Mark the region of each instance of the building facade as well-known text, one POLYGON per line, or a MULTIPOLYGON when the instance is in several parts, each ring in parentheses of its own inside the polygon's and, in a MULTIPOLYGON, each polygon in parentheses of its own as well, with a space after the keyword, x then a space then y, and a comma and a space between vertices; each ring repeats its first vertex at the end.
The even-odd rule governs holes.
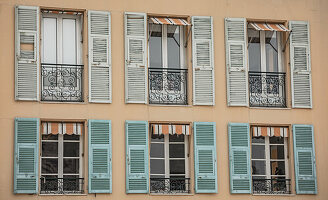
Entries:
POLYGON ((182 1, 171 2, 141 1, 13 1, 3 0, 0 4, 1 43, 5 46, 0 51, 0 76, 2 92, 0 116, 1 134, 0 199, 173 199, 263 199, 326 199, 328 195, 325 184, 326 146, 328 139, 325 133, 325 124, 328 114, 325 89, 328 82, 325 78, 324 55, 327 50, 328 40, 322 36, 326 31, 328 2, 323 0, 251 1, 230 0, 182 1))

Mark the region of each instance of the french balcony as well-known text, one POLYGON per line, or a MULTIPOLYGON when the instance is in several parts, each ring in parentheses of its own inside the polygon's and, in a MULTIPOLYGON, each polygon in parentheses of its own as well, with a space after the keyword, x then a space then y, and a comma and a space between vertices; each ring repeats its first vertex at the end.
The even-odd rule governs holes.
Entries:
POLYGON ((41 100, 44 101, 69 102, 83 102, 83 90, 82 86, 83 76, 83 65, 59 64, 41 63, 41 100))
POLYGON ((286 80, 285 82, 286 73, 280 72, 257 72, 249 71, 249 103, 250 107, 273 107, 286 108, 286 80))
POLYGON ((76 178, 72 177, 68 178, 59 178, 45 177, 41 177, 40 180, 40 193, 43 194, 83 194, 84 192, 84 178, 76 178))
POLYGON ((149 68, 149 75, 148 73, 149 81, 149 104, 161 104, 182 105, 187 105, 187 75, 188 69, 159 68, 149 68))
POLYGON ((150 178, 150 192, 153 193, 169 194, 182 193, 190 193, 190 178, 170 177, 172 178, 150 178))
POLYGON ((291 194, 291 180, 282 178, 283 179, 277 178, 273 179, 253 179, 253 194, 291 194))

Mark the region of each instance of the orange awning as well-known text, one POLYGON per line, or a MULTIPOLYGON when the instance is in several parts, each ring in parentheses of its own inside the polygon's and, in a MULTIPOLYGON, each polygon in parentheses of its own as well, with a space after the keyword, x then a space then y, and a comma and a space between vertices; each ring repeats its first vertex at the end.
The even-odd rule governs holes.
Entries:
POLYGON ((151 127, 152 134, 156 135, 167 134, 174 135, 172 134, 183 135, 190 135, 190 126, 188 125, 183 125, 177 124, 173 125, 169 124, 152 124, 151 127))
POLYGON ((192 25, 188 23, 185 19, 171 18, 166 18, 154 17, 150 17, 149 21, 155 24, 159 24, 164 25, 162 24, 170 25, 174 25, 185 26, 192 25))
POLYGON ((60 134, 66 134, 71 135, 73 134, 78 135, 82 135, 83 123, 73 123, 69 122, 65 123, 59 122, 42 122, 42 134, 51 134, 55 135, 60 134))
POLYGON ((254 138, 255 137, 258 137, 263 136, 263 137, 267 136, 272 137, 288 137, 288 128, 286 127, 253 127, 252 129, 254 138))
POLYGON ((289 32, 290 30, 286 28, 283 24, 279 23, 262 23, 252 22, 248 24, 252 25, 250 26, 253 28, 258 31, 274 31, 285 32, 289 32))

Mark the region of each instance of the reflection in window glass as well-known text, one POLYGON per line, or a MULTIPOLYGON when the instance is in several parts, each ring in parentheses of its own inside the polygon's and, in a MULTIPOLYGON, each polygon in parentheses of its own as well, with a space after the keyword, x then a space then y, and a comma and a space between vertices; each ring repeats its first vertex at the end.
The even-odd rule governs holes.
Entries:
POLYGON ((282 145, 270 145, 270 158, 273 159, 284 159, 284 146, 282 145))
POLYGON ((278 51, 277 36, 277 32, 275 31, 265 31, 265 43, 266 61, 266 71, 269 72, 278 72, 278 51))
POLYGON ((283 161, 271 161, 271 175, 285 175, 285 162, 283 161))
POLYGON ((150 159, 150 173, 153 174, 165 174, 165 160, 163 159, 150 159))
POLYGON ((265 161, 254 161, 253 159, 252 164, 252 174, 255 175, 266 175, 266 166, 265 161))
POLYGON ((164 143, 152 143, 151 145, 150 152, 150 156, 154 158, 164 158, 164 143))
POLYGON ((180 68, 180 30, 179 26, 171 25, 167 25, 167 46, 168 64, 168 68, 180 68))
POLYGON ((184 174, 185 172, 185 160, 170 160, 170 174, 184 174))
POLYGON ((256 31, 252 29, 248 29, 248 50, 249 56, 248 54, 249 66, 249 71, 253 71, 260 72, 261 70, 261 56, 260 37, 260 31, 256 31))
POLYGON ((150 37, 149 40, 149 53, 150 59, 149 57, 150 63, 150 67, 153 68, 163 68, 162 63, 162 25, 156 24, 149 24, 150 37))
POLYGON ((265 159, 265 146, 263 145, 252 145, 252 158, 255 159, 265 159))

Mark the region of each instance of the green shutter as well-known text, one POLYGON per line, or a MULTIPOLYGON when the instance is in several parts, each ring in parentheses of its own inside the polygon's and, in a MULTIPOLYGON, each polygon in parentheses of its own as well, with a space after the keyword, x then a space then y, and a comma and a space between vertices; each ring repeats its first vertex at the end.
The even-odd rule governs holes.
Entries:
POLYGON ((89 161, 89 179, 88 184, 89 188, 88 189, 89 193, 112 193, 112 163, 111 156, 112 158, 111 151, 111 120, 88 120, 88 127, 89 161))
POLYGON ((294 162, 295 166, 296 186, 296 194, 317 194, 316 166, 315 161, 314 137, 313 132, 313 125, 293 125, 294 157, 295 161, 294 162))
POLYGON ((36 194, 38 191, 38 168, 39 152, 39 119, 33 118, 15 118, 15 143, 14 166, 14 193, 29 193, 36 194))
POLYGON ((230 193, 251 193, 251 178, 250 155, 250 143, 249 124, 243 123, 229 123, 228 127, 229 139, 229 152, 230 174, 230 193))
POLYGON ((148 159, 148 121, 126 121, 126 125, 125 129, 126 133, 126 193, 149 193, 149 182, 148 159))
POLYGON ((217 169, 216 146, 216 126, 214 122, 194 122, 194 144, 195 166, 195 189, 196 193, 217 193, 217 169))

